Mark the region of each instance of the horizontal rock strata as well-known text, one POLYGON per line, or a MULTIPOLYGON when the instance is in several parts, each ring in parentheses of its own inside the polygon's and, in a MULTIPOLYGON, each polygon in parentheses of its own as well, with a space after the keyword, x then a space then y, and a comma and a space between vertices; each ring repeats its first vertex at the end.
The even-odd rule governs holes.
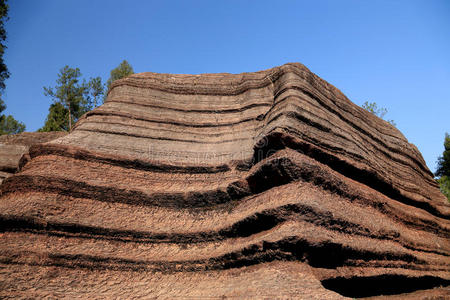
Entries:
POLYGON ((63 132, 26 132, 21 134, 11 135, 4 135, 0 136, 0 183, 6 178, 17 172, 19 169, 19 163, 22 156, 27 154, 30 146, 36 144, 47 142, 65 135, 67 134, 63 132))
POLYGON ((180 75, 147 73, 136 74, 113 83, 105 103, 81 118, 72 133, 49 142, 32 146, 21 160, 21 171, 5 180, 1 186, 0 211, 1 234, 0 257, 0 297, 28 297, 139 298, 210 297, 334 299, 409 295, 419 299, 428 295, 445 298, 450 280, 449 206, 418 150, 396 128, 352 103, 338 90, 299 64, 288 64, 265 71, 239 74, 180 75))

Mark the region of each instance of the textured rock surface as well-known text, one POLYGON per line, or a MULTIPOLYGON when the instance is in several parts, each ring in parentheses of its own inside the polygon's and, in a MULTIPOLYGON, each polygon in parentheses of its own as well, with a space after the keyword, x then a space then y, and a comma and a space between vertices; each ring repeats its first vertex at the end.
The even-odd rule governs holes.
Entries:
POLYGON ((6 178, 17 172, 19 168, 19 162, 22 156, 27 153, 30 146, 35 144, 47 142, 65 135, 67 134, 63 132, 26 132, 21 134, 11 135, 4 135, 0 136, 0 183, 6 178))
POLYGON ((301 64, 289 64, 257 73, 188 75, 140 73, 114 83, 105 104, 85 115, 71 134, 44 144, 32 146, 21 172, 5 180, 1 187, 0 296, 23 297, 118 297, 122 298, 161 297, 216 297, 271 298, 275 296, 310 299, 335 299, 385 295, 423 297, 447 297, 450 277, 449 207, 416 147, 408 142, 396 128, 353 104, 337 89, 319 78, 301 64))

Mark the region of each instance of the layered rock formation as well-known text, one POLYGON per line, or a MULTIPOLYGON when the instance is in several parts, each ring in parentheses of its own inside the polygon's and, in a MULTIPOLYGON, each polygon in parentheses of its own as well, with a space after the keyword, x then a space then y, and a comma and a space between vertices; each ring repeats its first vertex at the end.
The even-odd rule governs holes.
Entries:
POLYGON ((19 169, 19 162, 22 156, 27 155, 29 147, 35 144, 47 142, 66 135, 64 132, 24 132, 24 133, 13 135, 4 135, 0 136, 0 183, 6 178, 17 172, 19 169))
POLYGON ((352 103, 337 89, 298 64, 287 64, 266 71, 233 75, 228 74, 180 75, 146 73, 136 74, 113 84, 105 104, 82 117, 71 134, 44 144, 31 146, 20 173, 6 179, 1 186, 0 296, 23 297, 144 298, 211 297, 335 299, 387 295, 400 298, 405 293, 417 298, 428 296, 445 297, 450 278, 449 207, 418 150, 394 127, 352 103))

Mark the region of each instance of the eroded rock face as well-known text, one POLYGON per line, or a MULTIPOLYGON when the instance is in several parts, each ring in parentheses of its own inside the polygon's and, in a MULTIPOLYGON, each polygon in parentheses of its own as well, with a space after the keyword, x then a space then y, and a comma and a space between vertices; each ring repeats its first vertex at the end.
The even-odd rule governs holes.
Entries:
POLYGON ((24 133, 13 135, 4 135, 0 136, 0 183, 6 178, 17 172, 19 169, 19 163, 22 156, 27 154, 30 146, 35 144, 47 142, 65 135, 67 134, 63 132, 24 132, 24 133))
POLYGON ((339 90, 319 78, 301 64, 288 64, 257 73, 186 75, 140 73, 114 83, 105 104, 83 116, 71 134, 44 144, 30 146, 28 161, 19 173, 6 179, 1 186, 1 264, 2 296, 25 297, 63 296, 140 298, 145 297, 239 297, 256 298, 281 296, 310 299, 335 299, 408 293, 417 297, 446 295, 450 277, 449 206, 418 150, 394 127, 350 102, 339 90))

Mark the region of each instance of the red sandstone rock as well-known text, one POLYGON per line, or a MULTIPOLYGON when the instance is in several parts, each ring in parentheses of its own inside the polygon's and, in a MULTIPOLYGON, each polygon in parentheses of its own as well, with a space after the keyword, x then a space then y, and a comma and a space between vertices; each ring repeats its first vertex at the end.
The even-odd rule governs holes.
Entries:
POLYGON ((47 142, 65 135, 67 134, 64 132, 24 132, 24 133, 13 135, 4 135, 0 136, 0 183, 7 177, 17 172, 19 168, 19 162, 22 156, 28 153, 28 150, 31 145, 47 142))
POLYGON ((449 206, 418 150, 396 128, 352 103, 337 89, 316 76, 301 64, 289 64, 257 73, 186 75, 140 73, 115 82, 104 105, 88 113, 79 121, 71 134, 47 143, 31 146, 20 173, 6 179, 1 186, 0 217, 2 231, 0 249, 1 296, 23 297, 144 298, 206 297, 335 299, 387 295, 398 298, 406 293, 419 299, 429 295, 437 298, 447 296, 450 277, 449 206))

